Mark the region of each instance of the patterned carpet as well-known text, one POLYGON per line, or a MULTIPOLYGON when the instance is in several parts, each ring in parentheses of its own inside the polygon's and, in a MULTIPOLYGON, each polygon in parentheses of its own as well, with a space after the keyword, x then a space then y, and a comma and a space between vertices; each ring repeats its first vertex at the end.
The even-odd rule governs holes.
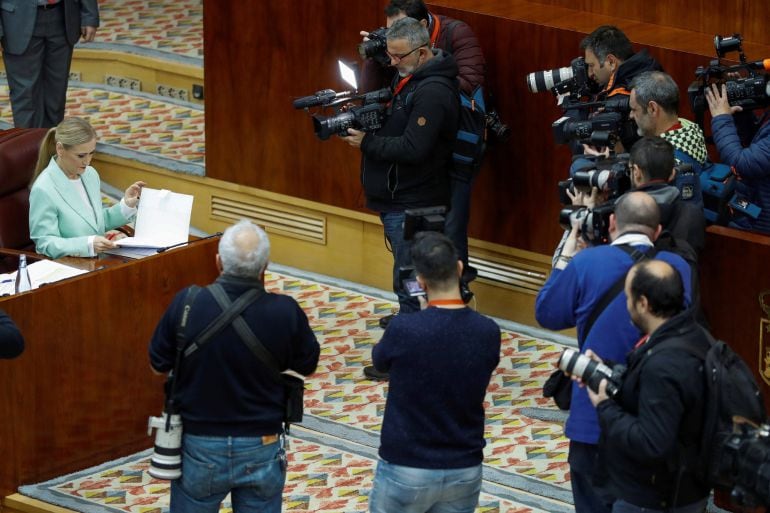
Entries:
MULTIPOLYGON (((322 347, 318 371, 308 380, 305 401, 306 421, 292 430, 291 456, 284 502, 285 511, 307 512, 324 511, 333 512, 366 511, 379 442, 378 438, 388 384, 365 380, 361 368, 369 363, 370 351, 382 334, 377 323, 378 316, 391 310, 392 302, 372 295, 273 271, 267 275, 267 290, 291 295, 303 306, 322 347)), ((561 424, 528 417, 533 411, 545 416, 556 411, 540 395, 542 384, 551 371, 552 362, 563 348, 560 344, 516 333, 506 329, 503 333, 501 360, 488 389, 484 483, 478 512, 523 513, 572 512, 566 458, 567 440, 563 437, 561 424)), ((149 452, 45 483, 21 488, 22 493, 56 504, 88 513, 107 510, 133 513, 164 512, 168 506, 168 485, 147 475, 149 452)))

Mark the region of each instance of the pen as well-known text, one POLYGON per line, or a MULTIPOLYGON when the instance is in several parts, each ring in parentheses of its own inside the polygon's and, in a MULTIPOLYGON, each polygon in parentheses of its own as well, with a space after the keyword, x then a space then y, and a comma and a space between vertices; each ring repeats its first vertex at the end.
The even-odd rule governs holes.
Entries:
POLYGON ((0 283, 10 283, 14 281, 14 279, 7 279, 0 281, 0 283))

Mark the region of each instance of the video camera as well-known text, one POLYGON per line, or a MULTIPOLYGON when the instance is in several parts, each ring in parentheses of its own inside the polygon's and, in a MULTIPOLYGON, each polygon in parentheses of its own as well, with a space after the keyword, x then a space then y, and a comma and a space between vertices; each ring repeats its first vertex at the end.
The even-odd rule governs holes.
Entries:
POLYGON ((770 103, 770 76, 760 71, 770 71, 770 59, 748 62, 742 48, 742 36, 736 33, 731 36, 714 36, 714 42, 717 58, 711 61, 708 66, 699 66, 695 71, 696 79, 688 88, 688 95, 693 111, 698 119, 702 120, 703 114, 708 107, 705 97, 705 89, 713 83, 725 83, 728 101, 731 106, 740 106, 745 110, 749 110, 767 107, 770 103), (720 60, 727 54, 735 51, 739 52, 740 64, 730 66, 722 65, 720 60))
POLYGON ((568 144, 573 141, 603 147, 613 147, 617 141, 625 135, 625 131, 629 130, 627 121, 630 110, 628 95, 615 95, 603 101, 573 103, 563 108, 571 110, 575 109, 580 110, 593 109, 586 120, 580 120, 564 116, 555 121, 552 126, 554 139, 557 144, 568 144))
POLYGON ((579 191, 590 194, 592 188, 596 187, 603 192, 608 193, 608 199, 614 200, 629 190, 632 186, 629 168, 630 157, 628 153, 624 153, 607 158, 603 156, 580 156, 580 161, 585 161, 586 165, 576 170, 572 178, 558 182, 559 196, 562 205, 571 205, 571 200, 566 193, 568 189, 572 193, 579 191))
POLYGON ((577 57, 571 61, 570 66, 560 68, 529 73, 526 77, 528 87, 531 93, 550 91, 559 99, 559 106, 565 97, 569 97, 574 101, 591 96, 599 91, 598 83, 590 79, 584 57, 577 57))
POLYGON ((734 504, 745 507, 770 506, 770 425, 766 424, 756 426, 744 419, 738 418, 734 423, 734 432, 722 443, 719 472, 719 480, 731 488, 731 500, 734 504))
MULTIPOLYGON (((293 103, 294 108, 307 110, 312 107, 329 108, 334 108, 334 116, 324 116, 316 114, 312 116, 315 134, 322 140, 326 140, 334 134, 342 136, 347 135, 347 129, 352 128, 368 132, 374 131, 381 128, 385 115, 386 103, 393 97, 389 88, 385 88, 359 95, 352 91, 337 92, 331 89, 326 89, 319 91, 314 94, 296 99, 293 103), (353 105, 352 102, 359 102, 359 105, 353 105)), ((356 90, 357 84, 354 71, 342 62, 338 61, 342 77, 356 90)))
MULTIPOLYGON (((429 231, 444 233, 446 208, 441 206, 405 210, 405 214, 403 230, 403 239, 408 241, 413 239, 418 232, 429 231)), ((416 279, 416 272, 413 266, 399 268, 399 282, 404 290, 411 296, 424 296, 425 292, 419 285, 416 279)), ((460 279, 460 294, 464 303, 469 303, 475 294, 470 290, 467 282, 460 279)))

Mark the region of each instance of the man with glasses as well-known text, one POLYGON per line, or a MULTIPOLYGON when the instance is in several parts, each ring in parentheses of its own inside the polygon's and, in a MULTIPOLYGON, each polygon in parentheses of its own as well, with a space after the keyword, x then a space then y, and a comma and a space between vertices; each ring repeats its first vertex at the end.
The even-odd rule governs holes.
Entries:
POLYGON ((403 289, 399 277, 399 269, 411 265, 410 250, 411 242, 403 239, 404 210, 443 205, 449 202, 449 170, 452 164, 451 153, 458 126, 459 110, 457 77, 458 68, 453 57, 445 52, 431 48, 428 30, 417 20, 407 17, 395 21, 386 34, 388 57, 397 74, 391 86, 393 97, 387 107, 382 128, 371 134, 349 128, 347 137, 342 138, 352 146, 359 147, 362 153, 361 176, 367 207, 379 213, 394 258, 393 275, 393 288, 398 297, 400 313, 411 313, 419 310, 419 303, 403 289))

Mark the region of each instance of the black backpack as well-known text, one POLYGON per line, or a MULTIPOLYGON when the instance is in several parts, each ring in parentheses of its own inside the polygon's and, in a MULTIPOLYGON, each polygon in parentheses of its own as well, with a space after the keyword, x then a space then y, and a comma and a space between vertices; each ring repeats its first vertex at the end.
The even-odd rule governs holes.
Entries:
POLYGON ((725 460, 723 456, 725 442, 733 432, 733 418, 739 416, 757 424, 764 422, 767 416, 762 395, 752 372, 742 358, 731 349, 729 345, 708 335, 711 347, 697 349, 685 344, 678 344, 678 339, 667 342, 665 347, 682 349, 702 360, 704 364, 704 372, 706 384, 706 396, 704 400, 704 424, 701 438, 697 445, 697 453, 694 458, 685 456, 685 465, 693 469, 700 481, 712 487, 731 487, 733 483, 728 469, 724 467, 725 460))
POLYGON ((480 169, 486 148, 486 109, 483 90, 482 86, 477 86, 471 96, 460 90, 447 78, 437 76, 424 79, 419 86, 432 82, 444 84, 458 94, 460 104, 457 133, 452 148, 453 171, 452 177, 470 180, 473 175, 480 169))

